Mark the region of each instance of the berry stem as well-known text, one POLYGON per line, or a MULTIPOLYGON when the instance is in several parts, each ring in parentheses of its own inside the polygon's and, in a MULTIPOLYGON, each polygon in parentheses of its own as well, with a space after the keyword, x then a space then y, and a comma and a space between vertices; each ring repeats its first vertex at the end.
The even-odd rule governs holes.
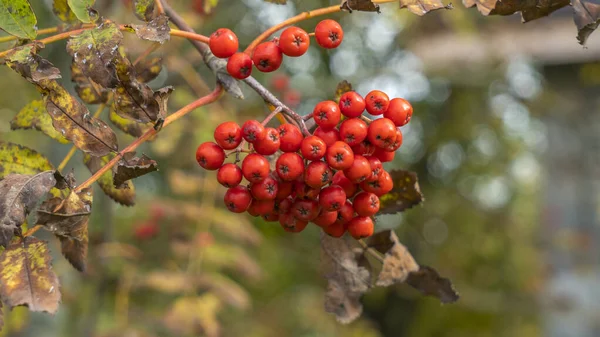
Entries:
POLYGON ((263 120, 262 125, 264 126, 276 115, 282 111, 282 108, 283 107, 279 106, 276 108, 263 120))
POLYGON ((373 121, 372 120, 364 115, 361 115, 360 118, 362 120, 368 124, 369 124, 373 121))

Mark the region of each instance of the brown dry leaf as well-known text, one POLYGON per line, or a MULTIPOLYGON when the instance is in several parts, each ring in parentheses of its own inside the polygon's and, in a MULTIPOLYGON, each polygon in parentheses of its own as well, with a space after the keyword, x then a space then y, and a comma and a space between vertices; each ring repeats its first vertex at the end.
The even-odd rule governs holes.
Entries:
POLYGON ((192 335, 196 336, 201 335, 209 337, 219 337, 221 328, 216 315, 221 311, 222 305, 218 297, 209 292, 197 297, 181 297, 176 300, 166 314, 164 318, 165 325, 177 335, 192 335))
POLYGON ((20 226, 25 222, 27 216, 35 207, 42 197, 44 197, 56 183, 53 171, 47 171, 33 175, 14 174, 8 175, 0 181, 0 246, 7 247, 14 235, 16 231, 20 230, 20 226))
POLYGON ((354 10, 358 11, 375 12, 380 13, 380 6, 374 3, 370 0, 342 0, 340 8, 343 10, 347 10, 351 13, 354 10))
POLYGON ((439 0, 400 0, 400 9, 406 8, 413 13, 417 15, 422 16, 432 11, 443 9, 451 9, 453 8, 452 4, 445 5, 439 0))
MULTIPOLYGON (((112 124, 122 131, 136 138, 138 138, 150 129, 154 127, 152 123, 141 123, 128 119, 124 118, 120 116, 111 108, 109 114, 109 119, 112 124)), ((151 137, 146 141, 151 141, 155 139, 157 135, 155 135, 151 137)))
POLYGON ((29 129, 35 129, 43 133, 62 144, 66 144, 70 142, 59 132, 53 127, 52 120, 45 108, 45 102, 41 99, 37 100, 30 101, 25 107, 24 106, 10 122, 11 130, 22 129, 28 130, 29 129))
POLYGON ((146 58, 137 63, 134 67, 136 74, 136 78, 139 82, 146 83, 151 81, 158 76, 162 69, 162 57, 154 57, 152 58, 146 58))
POLYGON ((53 314, 57 312, 61 297, 59 286, 59 281, 51 266, 51 256, 46 242, 33 237, 26 237, 23 242, 16 242, 9 245, 0 256, 0 293, 3 302, 11 308, 22 305, 26 306, 32 311, 41 311, 53 314))
POLYGON ((377 233, 367 239, 366 242, 369 247, 375 249, 384 256, 382 268, 377 278, 376 285, 386 287, 397 283, 404 282, 408 276, 410 272, 414 272, 419 270, 419 266, 405 246, 401 244, 395 232, 391 230, 386 230, 377 233))
MULTIPOLYGON (((131 181, 126 181, 121 188, 116 188, 113 183, 113 175, 111 170, 105 173, 96 181, 106 195, 120 204, 127 206, 133 206, 135 203, 135 197, 136 195, 134 186, 131 181)), ((103 157, 94 157, 84 153, 84 163, 93 175, 96 172, 109 162, 115 155, 111 154, 103 157)))
POLYGON ((342 80, 344 81, 339 82, 336 88, 335 95, 335 101, 339 103, 340 97, 345 93, 353 90, 352 85, 351 83, 346 80, 342 80))
POLYGON ((37 42, 35 43, 16 48, 6 56, 6 63, 9 67, 34 84, 42 80, 52 80, 61 78, 60 71, 59 69, 53 66, 53 64, 39 56, 37 52, 45 46, 41 43, 37 42))
POLYGON ((156 162, 148 157, 144 154, 140 157, 135 157, 135 152, 129 152, 124 154, 122 159, 113 167, 114 173, 113 182, 115 187, 122 188, 124 183, 131 179, 133 179, 158 170, 158 166, 156 162))
POLYGON ((582 45, 586 44, 587 39, 594 30, 597 29, 600 24, 600 4, 594 3, 590 1, 582 0, 572 0, 573 12, 573 17, 578 30, 577 40, 582 45))
POLYGON ((90 77, 85 76, 79 67, 76 62, 71 62, 71 81, 75 83, 75 90, 80 98, 87 104, 93 104, 106 103, 108 100, 108 96, 109 90, 103 87, 89 78, 90 77))
POLYGON ((392 170, 390 174, 394 185, 391 191, 380 198, 380 210, 378 214, 394 214, 413 207, 421 203, 424 199, 423 195, 420 190, 416 173, 403 170, 392 170))
POLYGON ((151 21, 144 25, 128 25, 127 27, 133 29, 138 37, 145 40, 156 42, 162 44, 170 39, 170 33, 169 20, 166 15, 163 14, 158 16, 151 21))
POLYGON ((66 199, 58 198, 53 198, 43 203, 38 211, 38 224, 44 225, 57 236, 61 243, 61 250, 66 259, 78 270, 83 272, 86 268, 86 263, 88 243, 88 223, 92 205, 92 188, 88 187, 77 193, 73 191, 68 195, 66 199))
POLYGON ((335 314, 336 318, 340 323, 347 324, 353 321, 361 315, 362 311, 362 306, 359 300, 362 295, 370 289, 371 276, 369 270, 359 264, 362 254, 362 249, 356 250, 350 238, 346 235, 341 238, 333 238, 321 232, 321 264, 323 275, 328 281, 328 288, 325 297, 325 311, 335 314))
POLYGON ((263 0, 266 2, 272 3, 274 4, 283 5, 287 4, 287 0, 263 0))
POLYGON ((435 269, 427 266, 421 266, 419 270, 410 273, 406 281, 410 285, 426 295, 437 297, 443 304, 456 302, 459 298, 459 295, 449 279, 441 277, 435 269))
POLYGON ((484 15, 511 15, 520 11, 522 15, 523 22, 534 20, 548 15, 557 10, 570 4, 570 0, 534 0, 528 1, 510 0, 506 1, 492 0, 463 0, 463 4, 468 8, 476 6, 480 13, 484 15))

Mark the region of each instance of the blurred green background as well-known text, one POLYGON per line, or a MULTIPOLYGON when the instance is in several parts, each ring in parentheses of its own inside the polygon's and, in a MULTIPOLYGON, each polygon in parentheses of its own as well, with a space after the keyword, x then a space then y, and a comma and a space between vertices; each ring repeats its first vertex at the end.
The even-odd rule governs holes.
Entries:
MULTIPOLYGON (((242 336, 476 337, 599 336, 600 190, 600 38, 592 34, 586 49, 578 45, 569 7, 546 18, 521 25, 519 16, 486 17, 457 3, 451 11, 442 10, 420 17, 398 8, 398 4, 382 4, 382 13, 339 13, 332 15, 346 31, 341 47, 330 52, 313 45, 302 58, 286 58, 281 69, 273 74, 253 74, 300 113, 310 113, 318 101, 333 98, 337 82, 346 79, 363 95, 374 88, 411 101, 416 109, 411 123, 403 128, 404 144, 388 167, 416 170, 426 202, 402 214, 380 217, 376 228, 394 228, 419 263, 432 266, 453 281, 462 298, 453 305, 442 305, 404 285, 374 290, 363 297, 364 315, 351 325, 343 326, 323 310, 324 281, 319 274, 319 231, 314 225, 296 236, 283 231, 279 225, 225 212, 221 199, 225 190, 216 184, 215 173, 200 170, 193 158, 197 144, 211 139, 214 126, 226 120, 242 121, 263 116, 269 111, 254 92, 243 86, 246 99, 241 101, 226 96, 218 103, 201 108, 163 130, 157 139, 137 150, 158 161, 160 171, 135 180, 137 204, 130 208, 115 204, 95 186, 90 236, 89 271, 80 275, 60 255, 58 243, 47 232, 39 235, 52 243, 55 269, 62 283, 63 303, 55 318, 20 308, 5 313, 5 327, 0 336, 140 336, 242 336), (135 234, 156 223, 159 233, 146 239, 135 234), (273 83, 281 74, 289 77, 289 89, 281 91, 273 83)), ((288 0, 286 7, 255 0, 172 1, 173 5, 198 32, 208 35, 218 27, 229 27, 238 35, 242 48, 265 29, 300 12, 334 4, 328 1, 288 0)), ((215 82, 187 41, 175 37, 152 54, 163 56, 165 68, 151 86, 173 85, 176 89, 169 103, 170 112, 209 92, 215 82)), ((40 96, 31 85, 4 66, 0 83, 0 138, 37 149, 58 165, 71 145, 57 144, 36 131, 10 131, 9 121, 28 102, 40 96)), ((99 13, 119 23, 137 22, 126 1, 96 0, 99 13)), ((62 83, 72 90, 65 41, 48 45, 42 53, 64 72, 62 83)), ((51 12, 51 1, 33 0, 40 29, 59 24, 51 12)), ((124 44, 132 59, 146 50, 148 44, 126 34, 124 44)), ((78 182, 90 176, 79 152, 66 168, 74 168, 78 182)), ((298 25, 310 32, 321 18, 313 18, 298 25)), ((133 138, 119 133, 121 148, 133 138)))

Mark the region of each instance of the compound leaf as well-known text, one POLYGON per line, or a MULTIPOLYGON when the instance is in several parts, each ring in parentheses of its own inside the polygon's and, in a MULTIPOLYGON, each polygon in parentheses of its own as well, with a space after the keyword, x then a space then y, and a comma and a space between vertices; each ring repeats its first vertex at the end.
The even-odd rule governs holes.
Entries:
POLYGON ((21 109, 19 113, 14 117, 10 124, 12 130, 21 129, 30 129, 34 128, 39 131, 40 131, 59 142, 65 144, 70 142, 52 126, 52 119, 46 111, 44 100, 34 100, 21 109))
POLYGON ((18 37, 22 39, 34 39, 37 35, 37 19, 28 1, 26 0, 0 0, 0 28, 10 34, 18 37))
MULTIPOLYGON (((112 171, 108 171, 101 176, 97 181, 98 184, 106 195, 107 195, 112 199, 121 204, 127 206, 133 206, 135 203, 135 191, 133 183, 130 181, 126 181, 121 188, 116 188, 113 183, 113 176, 112 171)), ((84 163, 93 175, 96 172, 114 158, 114 153, 103 157, 95 157, 85 154, 84 157, 84 163)))

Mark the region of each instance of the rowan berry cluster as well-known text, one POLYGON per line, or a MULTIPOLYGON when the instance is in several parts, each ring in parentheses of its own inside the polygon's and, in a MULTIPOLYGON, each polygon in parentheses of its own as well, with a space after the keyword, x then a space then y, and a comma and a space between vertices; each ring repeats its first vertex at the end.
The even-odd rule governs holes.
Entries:
MULTIPOLYGON (((239 44, 237 36, 230 29, 220 28, 209 36, 209 47, 215 56, 221 58, 229 58, 227 64, 227 71, 233 78, 244 79, 251 75, 253 66, 262 72, 272 72, 278 69, 283 61, 283 55, 290 57, 300 57, 308 50, 310 43, 310 35, 301 28, 292 26, 285 29, 280 36, 275 38, 271 41, 263 42, 257 45, 250 55, 244 52, 238 52, 239 44)), ((317 42, 321 47, 329 49, 338 47, 343 39, 343 31, 340 24, 333 20, 327 19, 318 23, 315 29, 314 35, 317 42)))
POLYGON ((261 216, 268 221, 278 221, 285 230, 291 232, 301 232, 311 222, 321 227, 329 236, 340 237, 347 231, 356 239, 367 237, 373 234, 374 226, 372 218, 379 210, 380 204, 379 198, 393 189, 393 182, 389 173, 383 168, 382 163, 393 160, 395 152, 402 144, 402 134, 399 128, 410 121, 413 109, 409 102, 401 98, 389 99, 384 92, 375 90, 368 93, 365 98, 352 90, 341 95, 339 102, 323 101, 315 105, 312 116, 317 126, 312 135, 303 135, 299 128, 292 124, 282 124, 277 129, 265 126, 256 120, 246 121, 241 127, 234 122, 224 122, 215 129, 214 136, 215 142, 206 142, 197 147, 196 158, 200 166, 208 170, 217 170, 217 181, 228 189, 224 198, 225 205, 231 211, 237 213, 247 212, 254 216, 261 216), (232 150, 229 155, 236 154, 235 162, 223 164, 227 156, 224 150, 232 150), (365 109, 369 114, 381 117, 367 123, 368 119, 362 116, 365 109), (240 151, 249 153, 241 161, 241 168, 238 164, 240 151), (273 169, 267 155, 275 161, 273 169), (245 142, 249 143, 247 151, 243 149, 245 142), (249 184, 241 184, 244 177, 249 184))

